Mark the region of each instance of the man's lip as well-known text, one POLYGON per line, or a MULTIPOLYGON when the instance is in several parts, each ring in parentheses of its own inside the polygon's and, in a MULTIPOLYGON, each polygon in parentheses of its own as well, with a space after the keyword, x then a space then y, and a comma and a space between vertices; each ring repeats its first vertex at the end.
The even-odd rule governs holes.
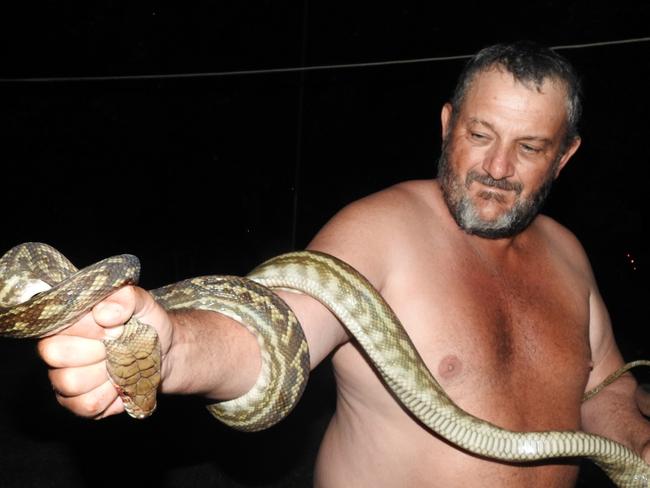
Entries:
POLYGON ((476 195, 484 200, 493 201, 504 204, 507 203, 507 198, 510 191, 492 187, 486 185, 482 185, 481 184, 482 188, 478 189, 476 195))
POLYGON ((473 183, 479 184, 479 191, 491 191, 497 193, 504 194, 511 193, 518 194, 517 189, 512 186, 514 185, 509 184, 510 188, 502 188, 497 185, 488 184, 478 179, 473 178, 467 187, 469 189, 473 183))
POLYGON ((514 190, 512 189, 504 189, 497 186, 486 184, 478 180, 473 180, 470 184, 471 186, 471 183, 475 183, 479 185, 480 189, 479 191, 489 191, 501 193, 505 193, 514 192, 514 190))

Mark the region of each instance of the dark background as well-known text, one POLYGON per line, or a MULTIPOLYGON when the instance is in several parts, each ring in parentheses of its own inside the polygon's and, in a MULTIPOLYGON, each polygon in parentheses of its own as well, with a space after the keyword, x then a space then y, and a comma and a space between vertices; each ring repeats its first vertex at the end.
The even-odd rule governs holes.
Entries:
MULTIPOLYGON (((80 8, 53 2, 23 2, 19 8, 1 7, 0 158, 0 253, 21 242, 34 240, 52 243, 80 267, 115 253, 138 254, 143 266, 141 285, 152 288, 197 274, 243 274, 267 257, 305 246, 313 235, 343 204, 405 179, 434 177, 440 142, 439 110, 449 95, 464 60, 454 60, 274 73, 170 78, 49 81, 42 78, 184 74, 404 60, 470 54, 489 43, 527 38, 555 46, 649 37, 650 6, 649 2, 522 2, 516 6, 472 1, 427 7, 403 2, 381 7, 374 3, 257 1, 186 3, 100 1, 80 8)), ((299 408, 288 420, 266 432, 242 435, 220 426, 194 398, 162 398, 157 414, 141 423, 121 416, 96 423, 76 418, 57 406, 32 342, 3 340, 0 345, 0 487, 63 487, 128 486, 309 487, 317 445, 333 409, 334 389, 327 363, 318 368, 299 408), (145 462, 134 473, 132 456, 145 462)), ((650 95, 649 42, 562 49, 582 74, 585 90, 583 145, 556 185, 545 211, 575 232, 587 250, 614 322, 619 343, 627 360, 650 356, 646 330, 648 240, 645 235, 650 95)), ((598 471, 586 465, 580 486, 611 486, 598 471)))

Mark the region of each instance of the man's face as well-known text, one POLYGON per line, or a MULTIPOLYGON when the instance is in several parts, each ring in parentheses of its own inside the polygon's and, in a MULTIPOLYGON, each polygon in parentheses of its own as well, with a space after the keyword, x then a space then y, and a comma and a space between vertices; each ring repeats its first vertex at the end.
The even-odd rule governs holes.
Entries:
POLYGON ((564 152, 560 152, 566 125, 566 92, 564 86, 547 79, 539 90, 534 86, 526 86, 516 81, 511 74, 494 69, 476 75, 466 95, 459 112, 452 121, 451 105, 444 105, 442 116, 444 142, 438 170, 438 176, 446 203, 459 226, 468 233, 494 239, 512 237, 525 229, 539 211, 555 178, 579 145, 581 140, 576 139, 564 152))

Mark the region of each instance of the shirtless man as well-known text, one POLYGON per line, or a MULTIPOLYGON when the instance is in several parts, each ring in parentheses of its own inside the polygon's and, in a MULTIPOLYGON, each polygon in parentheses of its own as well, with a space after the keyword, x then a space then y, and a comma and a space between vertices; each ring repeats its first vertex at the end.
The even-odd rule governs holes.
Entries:
MULTIPOLYGON (((338 256, 362 272, 391 304, 431 370, 456 404, 475 415, 512 430, 582 429, 617 439, 650 460, 650 428, 633 403, 634 379, 625 376, 583 406, 580 397, 623 363, 612 334, 610 321, 583 249, 570 231, 537 212, 551 184, 581 144, 575 128, 580 111, 576 78, 567 63, 554 53, 525 43, 484 49, 468 66, 452 101, 442 108, 443 149, 438 180, 404 182, 347 206, 322 229, 308 247, 338 256)), ((384 388, 337 320, 311 297, 280 292, 299 317, 308 340, 313 368, 331 352, 337 384, 337 407, 324 438, 317 461, 315 483, 319 488, 353 487, 569 487, 575 483, 578 468, 572 464, 509 465, 469 455, 438 439, 408 416, 384 388)), ((166 314, 143 289, 131 287, 116 292, 64 333, 41 341, 38 350, 48 365, 59 403, 82 416, 101 418, 124 410, 106 375, 103 344, 95 339, 120 332, 120 325, 132 314, 158 328, 164 352, 162 392, 199 394, 211 399, 230 399, 243 394, 254 384, 261 364, 256 341, 241 325, 216 313, 195 311, 166 314)))

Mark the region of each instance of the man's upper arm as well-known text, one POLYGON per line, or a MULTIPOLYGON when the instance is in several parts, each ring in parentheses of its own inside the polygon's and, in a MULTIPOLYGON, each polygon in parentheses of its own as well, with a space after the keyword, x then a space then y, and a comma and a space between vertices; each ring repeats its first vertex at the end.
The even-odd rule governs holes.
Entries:
POLYGON ((311 370, 315 367, 337 347, 347 341, 346 331, 330 311, 314 299, 305 295, 280 290, 276 292, 289 306, 298 318, 308 343, 311 370))
MULTIPOLYGON (((605 436, 622 443, 644 457, 647 463, 650 459, 650 425, 641 415, 635 401, 636 380, 628 373, 605 388, 594 397, 584 402, 581 411, 583 430, 605 436)), ((590 297, 590 339, 592 350, 593 369, 590 375, 587 386, 588 390, 597 386, 608 376, 623 365, 623 358, 616 344, 609 317, 602 299, 595 286, 590 297)))
POLYGON ((586 389, 589 390, 595 387, 618 368, 623 365, 623 359, 615 341, 610 318, 602 297, 596 287, 594 282, 589 299, 589 336, 593 366, 586 389))
MULTIPOLYGON (((633 377, 629 375, 625 375, 617 380, 591 399, 582 404, 582 419, 583 429, 589 432, 601 434, 633 447, 633 444, 625 426, 630 424, 627 419, 635 416, 636 408, 633 399, 636 383, 633 377), (620 424, 617 419, 619 415, 623 419, 620 424)), ((616 343, 609 314, 603 299, 599 291, 586 255, 583 260, 589 288, 589 337, 593 367, 586 386, 586 392, 597 386, 625 363, 616 343)))
MULTIPOLYGON (((388 221, 390 217, 390 198, 385 197, 387 192, 390 196, 390 189, 350 204, 339 212, 328 222, 308 245, 307 249, 324 252, 343 260, 362 273, 379 290, 386 272, 388 239, 390 232, 388 221)), ((298 318, 305 333, 308 342, 312 369, 336 348, 346 342, 349 338, 345 329, 329 310, 314 299, 308 296, 279 290, 278 295, 282 297, 292 309, 298 318)))

